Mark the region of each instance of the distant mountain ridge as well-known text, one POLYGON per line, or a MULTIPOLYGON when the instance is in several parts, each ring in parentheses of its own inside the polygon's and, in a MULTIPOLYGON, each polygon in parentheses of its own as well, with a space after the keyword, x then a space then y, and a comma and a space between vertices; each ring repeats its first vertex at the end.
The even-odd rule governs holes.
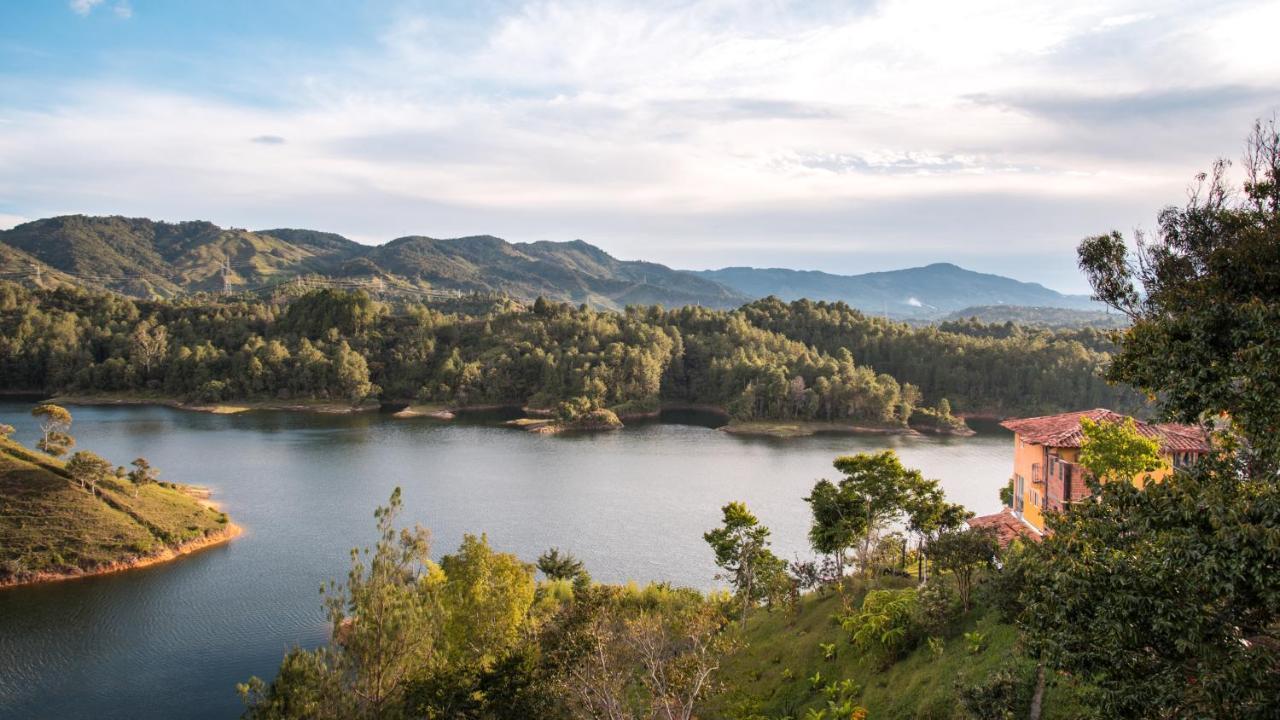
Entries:
POLYGON ((701 277, 713 280, 752 297, 776 296, 787 301, 805 298, 813 300, 841 301, 870 314, 882 314, 905 319, 936 319, 969 307, 998 305, 1065 308, 1080 310, 1102 310, 1102 306, 1085 296, 1059 293, 1036 283, 1023 282, 1002 276, 968 270, 949 263, 935 263, 927 266, 854 275, 839 275, 818 271, 803 271, 775 268, 728 267, 717 270, 693 271, 701 277))
POLYGON ((719 270, 683 271, 652 262, 620 260, 584 241, 514 243, 489 235, 445 239, 414 235, 397 238, 381 245, 365 245, 334 233, 292 227, 252 231, 221 227, 207 221, 163 222, 142 218, 72 215, 32 221, 0 232, 0 279, 82 284, 141 297, 171 297, 205 291, 261 289, 299 277, 320 277, 349 286, 362 286, 407 294, 446 291, 503 293, 527 300, 537 297, 614 309, 632 304, 697 305, 728 309, 771 294, 787 301, 803 298, 844 302, 867 313, 917 321, 935 321, 974 305, 1098 310, 1102 307, 1083 296, 1063 295, 1040 285, 939 263, 917 268, 852 275, 772 268, 728 267, 719 270))
POLYGON ((140 218, 75 216, 37 220, 0 232, 0 275, 43 273, 140 297, 169 297, 196 292, 222 290, 225 281, 231 291, 256 288, 302 276, 319 276, 380 286, 387 289, 506 293, 521 298, 541 297, 614 309, 630 304, 704 305, 719 308, 735 307, 751 299, 720 284, 655 263, 620 260, 582 241, 513 243, 491 236, 440 239, 420 236, 401 237, 382 245, 365 245, 336 234, 303 229, 229 230, 204 221, 169 223, 140 218))

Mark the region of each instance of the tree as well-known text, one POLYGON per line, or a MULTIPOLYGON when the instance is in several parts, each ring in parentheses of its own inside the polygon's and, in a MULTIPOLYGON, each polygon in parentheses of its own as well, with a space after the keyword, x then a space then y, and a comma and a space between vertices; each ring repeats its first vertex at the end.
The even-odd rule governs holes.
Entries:
POLYGON ((149 377, 154 366, 163 360, 168 351, 168 334, 167 329, 164 325, 156 323, 151 319, 146 319, 137 325, 130 337, 130 350, 132 357, 136 363, 142 366, 144 378, 149 377))
POLYGON ((1191 468, 1140 489, 1126 483, 1104 483, 1092 501, 1048 520, 1053 533, 1026 548, 1019 570, 1023 574, 1020 622, 1028 648, 1051 667, 1088 679, 1103 717, 1162 718, 1228 717, 1245 719, 1274 717, 1274 699, 1280 695, 1280 576, 1271 570, 1280 560, 1275 539, 1280 536, 1280 485, 1272 478, 1248 478, 1246 460, 1230 456, 1205 458, 1191 468))
POLYGON ((575 587, 581 588, 590 585, 591 577, 580 560, 568 553, 561 554, 558 548, 553 547, 539 557, 537 561, 537 567, 549 580, 565 580, 572 581, 575 587))
POLYGON ((741 623, 745 625, 747 611, 756 602, 765 596, 768 586, 760 580, 774 576, 784 563, 773 554, 769 547, 770 530, 761 524, 742 502, 732 502, 722 507, 722 526, 704 534, 704 538, 714 551, 716 564, 725 571, 721 577, 731 582, 741 602, 741 623))
POLYGON ((134 485, 134 493, 136 498, 139 488, 144 485, 156 483, 158 479, 158 469, 152 467, 146 459, 142 457, 138 457, 131 464, 134 469, 128 472, 127 477, 130 482, 134 485))
POLYGON ((247 706, 246 718, 362 718, 375 719, 403 717, 403 698, 413 676, 437 660, 442 615, 437 589, 444 578, 429 558, 428 532, 419 527, 397 530, 394 523, 402 508, 400 488, 394 489, 388 505, 375 511, 379 538, 373 550, 353 550, 346 585, 330 585, 324 596, 332 631, 329 644, 314 651, 293 650, 286 657, 276 678, 268 685, 256 677, 237 687, 247 706))
POLYGON ((445 614, 444 637, 447 661, 486 668, 514 645, 534 599, 536 589, 533 566, 524 563, 512 554, 494 552, 484 534, 477 536, 466 534, 458 550, 453 554, 442 557, 440 565, 446 579, 439 593, 445 614))
POLYGON ((1081 429, 1084 437, 1079 456, 1079 464, 1089 471, 1088 482, 1096 490, 1097 484, 1116 481, 1132 483, 1139 480, 1141 476, 1159 469, 1164 463, 1159 442, 1140 434, 1133 419, 1127 417, 1123 423, 1095 422, 1086 417, 1081 419, 1081 429))
POLYGON ((944 532, 930 542, 926 551, 936 568, 952 575, 963 607, 966 612, 970 609, 974 578, 977 571, 990 565, 997 555, 999 547, 994 531, 988 527, 958 531, 944 532))
POLYGON ((72 422, 72 415, 64 408, 54 404, 45 403, 36 406, 32 411, 32 415, 42 419, 40 426, 42 437, 36 444, 39 449, 55 457, 61 456, 70 450, 75 444, 74 438, 68 433, 72 422))
POLYGON ((918 560, 918 579, 923 582, 926 574, 924 558, 927 546, 938 533, 955 530, 961 527, 967 519, 973 515, 961 505, 947 502, 938 481, 926 479, 918 472, 909 477, 911 491, 905 503, 907 529, 918 536, 917 556, 918 560))
POLYGON ((0 440, 8 440, 13 435, 16 430, 12 425, 0 423, 0 440))
POLYGON ((817 482, 805 501, 810 504, 812 519, 808 535, 810 545, 815 552, 835 558, 837 580, 844 577, 845 553, 863 533, 865 525, 865 516, 849 503, 835 484, 824 479, 817 482))
POLYGON ((557 672, 562 696, 571 709, 571 716, 631 720, 646 718, 689 719, 697 716, 697 706, 711 688, 711 679, 734 642, 723 631, 725 619, 719 604, 692 591, 653 585, 639 592, 599 584, 580 594, 549 625, 541 640, 557 672))
POLYGON ((97 483, 105 476, 112 472, 112 467, 109 462, 90 451, 77 451, 68 461, 65 466, 68 473, 83 488, 95 494, 97 483))
POLYGON ((941 522, 944 515, 955 511, 947 511, 936 481, 925 479, 918 470, 907 470, 893 451, 885 451, 880 453, 838 457, 832 465, 845 475, 836 486, 825 480, 819 481, 806 499, 811 505, 813 517, 810 533, 810 542, 818 552, 843 554, 846 548, 859 544, 859 566, 865 573, 870 571, 869 562, 873 537, 883 528, 911 512, 913 520, 921 524, 914 530, 933 529, 933 522, 941 522))
POLYGON ((1165 208, 1159 215, 1158 235, 1153 241, 1138 234, 1134 253, 1118 231, 1086 239, 1079 246, 1079 264, 1093 286, 1095 298, 1126 314, 1133 322, 1107 372, 1110 380, 1130 384, 1156 399, 1166 416, 1186 422, 1197 422, 1207 416, 1226 415, 1248 440, 1252 461, 1273 470, 1280 465, 1280 405, 1273 400, 1280 394, 1280 366, 1274 351, 1280 343, 1280 186, 1280 135, 1274 121, 1256 124, 1246 143, 1243 187, 1230 187, 1227 161, 1219 160, 1208 174, 1201 174, 1186 206, 1165 208))
MULTIPOLYGON (((1274 717, 1274 699, 1280 692, 1280 573, 1280 496, 1275 469, 1280 466, 1280 407, 1274 402, 1280 374, 1280 217, 1280 140, 1273 124, 1257 125, 1249 142, 1242 193, 1229 188, 1222 160, 1200 182, 1186 207, 1163 210, 1156 242, 1140 238, 1135 257, 1117 232, 1081 242, 1079 258, 1097 297, 1133 319, 1108 374, 1113 380, 1130 383, 1154 397, 1165 416, 1188 422, 1223 416, 1230 423, 1217 434, 1216 453, 1141 490, 1126 482, 1102 482, 1091 501, 1048 520, 1053 532, 1027 551, 1018 566, 1025 579, 1019 621, 1030 649, 1054 668, 1087 678, 1102 716, 1139 718, 1274 717)), ((1130 459, 1098 464, 1100 472, 1127 473, 1145 464, 1130 459)))

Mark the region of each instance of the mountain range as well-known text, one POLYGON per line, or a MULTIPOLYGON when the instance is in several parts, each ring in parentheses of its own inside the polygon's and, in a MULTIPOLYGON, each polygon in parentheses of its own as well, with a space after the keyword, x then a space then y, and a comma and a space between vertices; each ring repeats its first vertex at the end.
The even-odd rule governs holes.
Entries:
POLYGON ((332 233, 301 229, 248 230, 222 227, 203 221, 171 223, 136 218, 71 215, 31 221, 0 233, 0 278, 45 284, 75 283, 141 297, 171 297, 205 291, 263 289, 296 278, 311 278, 390 293, 495 292, 528 299, 538 297, 615 309, 631 304, 698 305, 727 309, 771 294, 783 299, 839 300, 870 313, 908 319, 936 319, 979 305, 1099 310, 1087 297, 1061 294, 1037 284, 972 271, 944 263, 893 271, 844 276, 817 271, 738 267, 701 271, 681 271, 656 263, 620 260, 585 241, 513 243, 488 235, 446 239, 407 235, 381 245, 366 245, 332 233))

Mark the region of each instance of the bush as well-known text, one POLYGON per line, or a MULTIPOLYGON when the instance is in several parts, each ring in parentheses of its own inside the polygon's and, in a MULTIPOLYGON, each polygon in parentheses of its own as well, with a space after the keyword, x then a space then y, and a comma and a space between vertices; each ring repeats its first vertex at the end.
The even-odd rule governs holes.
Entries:
POLYGON ((957 594, 950 586, 934 579, 917 592, 917 614, 916 621, 923 633, 933 636, 946 636, 953 622, 959 617, 962 608, 957 594))
POLYGON ((962 706, 971 717, 980 720, 1009 720, 1026 717, 1034 689, 1035 667, 1024 661, 1015 661, 1006 664, 990 674, 985 680, 977 684, 965 686, 957 683, 957 690, 962 706))
POLYGON ((916 621, 917 605, 917 592, 913 589, 897 590, 875 590, 866 594, 860 612, 842 619, 842 627, 851 635, 851 641, 860 648, 877 654, 886 665, 899 658, 915 646, 920 636, 916 621))

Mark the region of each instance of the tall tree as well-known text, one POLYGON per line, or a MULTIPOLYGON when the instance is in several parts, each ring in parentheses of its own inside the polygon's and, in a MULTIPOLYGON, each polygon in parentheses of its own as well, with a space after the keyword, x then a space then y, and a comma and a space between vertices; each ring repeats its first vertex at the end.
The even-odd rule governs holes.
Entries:
MULTIPOLYGON (((1048 521, 1053 532, 1027 553, 1021 623, 1031 650, 1055 668, 1088 680, 1102 716, 1142 718, 1273 718, 1280 691, 1280 547, 1280 405, 1274 402, 1280 384, 1280 219, 1280 142, 1274 124, 1259 125, 1249 140, 1241 193, 1230 188, 1222 161, 1200 183, 1186 207, 1163 210, 1157 240, 1140 239, 1134 256, 1118 233, 1086 239, 1080 246, 1080 262, 1100 299, 1129 314, 1133 320, 1109 373, 1114 380, 1131 383, 1154 397, 1166 415, 1189 422, 1224 416, 1230 423, 1219 435, 1215 454, 1140 490, 1126 482, 1103 483, 1090 501, 1048 521)), ((1107 463, 1125 473, 1144 463, 1107 463)))
POLYGON ((1280 390, 1280 364, 1274 350, 1280 343, 1280 176, 1280 135, 1274 121, 1256 124, 1246 144, 1243 185, 1236 189, 1228 182, 1228 162, 1220 159, 1209 173, 1201 175, 1185 207, 1168 207, 1160 213, 1157 238, 1137 236, 1135 252, 1117 231, 1084 240, 1079 247, 1079 264, 1091 282, 1096 298, 1128 315, 1133 323, 1107 372, 1111 380, 1130 384, 1154 397, 1168 416, 1186 422, 1198 422, 1206 417, 1226 415, 1249 442, 1252 460, 1273 471, 1280 463, 1280 390))
POLYGON ((729 580, 735 589, 741 603, 740 621, 745 625, 747 612, 752 605, 767 594, 768 588, 766 582, 784 565, 769 548, 770 529, 761 524, 742 502, 732 502, 722 507, 722 525, 704 534, 704 538, 711 547, 715 555, 716 564, 724 570, 723 578, 729 580))
POLYGON ((396 487, 388 505, 375 511, 379 537, 373 549, 353 550, 346 585, 330 585, 324 596, 332 631, 330 644, 313 651, 297 649, 287 655, 276 678, 269 685, 255 677, 238 688, 248 707, 245 717, 262 719, 291 718, 353 718, 373 720, 404 717, 404 695, 414 675, 431 666, 437 658, 443 613, 439 609, 438 585, 444 580, 430 558, 427 532, 420 527, 398 530, 394 523, 402 508, 400 489, 396 487))
POLYGON ((63 455, 75 446, 75 439, 68 433, 72 423, 72 417, 69 411, 56 404, 45 403, 36 406, 32 411, 32 415, 41 419, 40 429, 42 434, 41 438, 37 443, 37 447, 41 450, 56 457, 63 455))

